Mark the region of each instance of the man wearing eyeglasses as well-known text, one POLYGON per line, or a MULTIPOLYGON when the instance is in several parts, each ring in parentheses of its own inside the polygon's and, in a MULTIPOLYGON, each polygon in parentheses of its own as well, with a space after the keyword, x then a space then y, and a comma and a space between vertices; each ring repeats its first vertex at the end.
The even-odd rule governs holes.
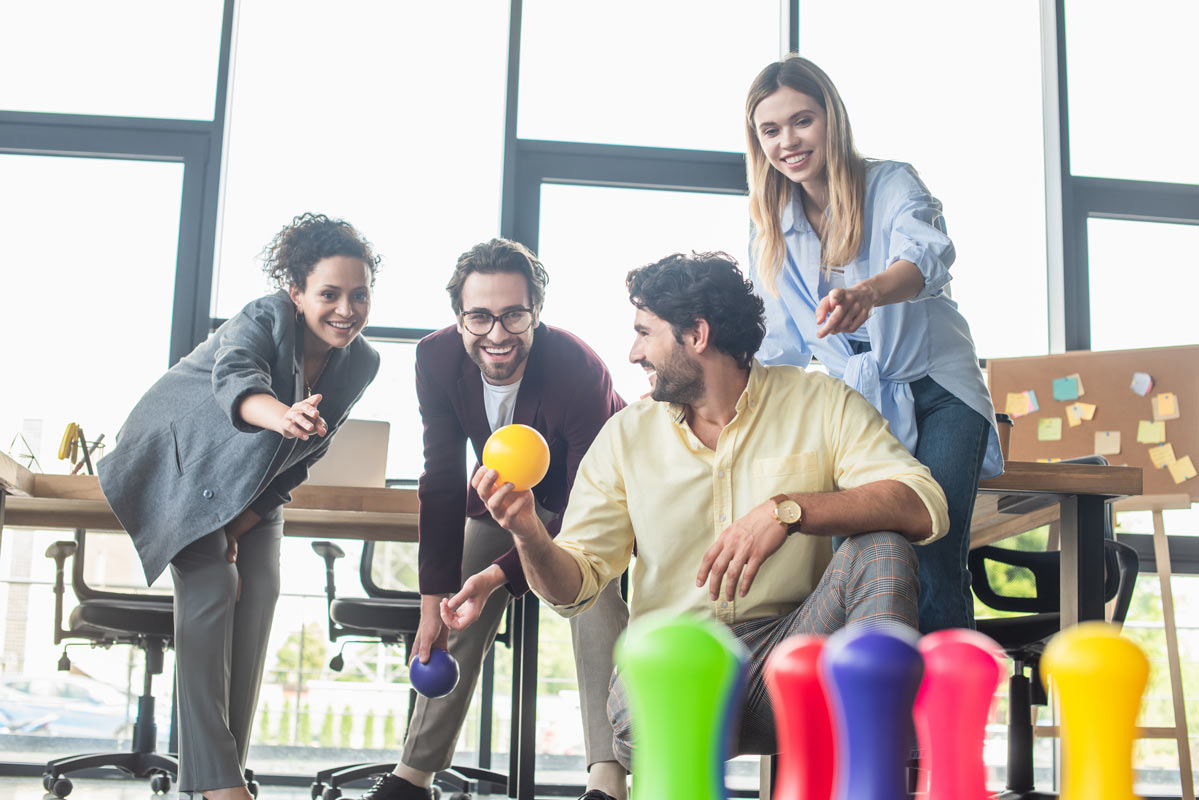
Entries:
MULTIPOLYGON (((447 288, 457 322, 422 339, 416 350, 416 387, 424 431, 425 468, 419 483, 419 574, 422 608, 414 655, 427 662, 431 648, 447 648, 460 664, 461 678, 455 690, 441 699, 417 699, 401 758, 392 774, 381 776, 361 800, 428 800, 434 773, 449 766, 486 651, 494 640, 509 600, 529 590, 511 535, 495 522, 467 480, 467 442, 478 461, 490 432, 512 422, 532 426, 544 436, 552 453, 548 474, 532 491, 540 518, 552 535, 558 530, 579 462, 606 420, 626 405, 614 390, 607 368, 589 347, 571 333, 539 323, 548 274, 532 252, 517 242, 494 238, 461 254, 447 288), (453 610, 445 603, 456 595, 453 610)), ((605 588, 595 606, 571 621, 589 775, 586 800, 626 799, 626 773, 616 760, 607 709, 614 643, 629 617, 616 580, 605 588)))

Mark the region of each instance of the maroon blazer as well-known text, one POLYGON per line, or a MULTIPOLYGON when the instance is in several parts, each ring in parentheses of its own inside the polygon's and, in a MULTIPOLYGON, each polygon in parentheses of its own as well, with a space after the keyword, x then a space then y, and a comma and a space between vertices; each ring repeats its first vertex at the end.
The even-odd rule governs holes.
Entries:
MULTIPOLYGON (((419 480, 419 582, 421 594, 453 593, 460 590, 465 518, 486 515, 488 511, 468 481, 465 446, 469 439, 477 461, 481 461, 482 449, 491 432, 484 405, 482 375, 466 352, 459 332, 452 325, 427 336, 417 344, 415 364, 417 397, 423 425, 424 471, 419 480)), ((538 504, 556 515, 547 527, 552 537, 558 533, 579 463, 604 423, 626 404, 612 388, 611 377, 601 359, 580 339, 561 329, 538 324, 515 404, 513 422, 532 426, 544 436, 550 448, 550 468, 545 478, 532 490, 538 504)), ((515 547, 495 561, 507 576, 509 592, 519 597, 528 587, 515 547)))

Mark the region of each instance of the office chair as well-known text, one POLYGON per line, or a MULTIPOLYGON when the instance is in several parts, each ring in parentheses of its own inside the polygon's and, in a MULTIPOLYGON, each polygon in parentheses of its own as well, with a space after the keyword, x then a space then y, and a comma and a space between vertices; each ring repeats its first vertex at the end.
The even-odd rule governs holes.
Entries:
MULTIPOLYGON (((420 594, 414 590, 382 588, 375 576, 386 551, 373 541, 364 541, 360 565, 360 580, 367 597, 336 597, 334 567, 336 560, 345 557, 344 551, 331 541, 312 542, 313 550, 325 561, 330 641, 347 640, 329 665, 339 672, 344 664, 341 653, 348 642, 382 642, 389 645, 404 644, 406 662, 409 658, 420 618, 420 594)), ((469 800, 470 793, 507 794, 507 777, 487 769, 490 749, 492 691, 494 670, 494 647, 486 656, 481 677, 482 713, 480 728, 480 768, 456 766, 438 773, 434 781, 434 800, 445 790, 452 800, 469 800)), ((341 787, 350 782, 393 771, 396 765, 392 762, 351 764, 318 771, 311 787, 312 800, 338 800, 342 795, 341 787)), ((509 609, 508 625, 496 638, 510 646, 511 614, 509 609)), ((415 693, 409 690, 408 719, 415 704, 415 693)))
MULTIPOLYGON (((135 778, 149 777, 152 791, 165 795, 178 773, 178 760, 170 755, 156 752, 157 728, 154 715, 156 702, 151 689, 152 676, 162 673, 164 651, 173 645, 173 598, 169 595, 121 593, 100 590, 87 585, 84 574, 86 531, 77 528, 74 541, 57 541, 47 549, 46 556, 56 562, 54 644, 67 639, 82 639, 90 642, 92 646, 109 647, 114 644, 132 644, 145 652, 144 685, 133 730, 132 751, 82 754, 48 761, 43 778, 43 787, 57 798, 65 798, 74 787, 66 774, 95 767, 113 766, 135 778), (80 604, 70 612, 69 628, 63 629, 66 559, 73 557, 71 586, 80 604)), ((69 670, 70 664, 65 648, 58 669, 69 670)))
MULTIPOLYGON (((1033 705, 1046 705, 1048 700, 1040 679, 1039 660, 1047 641, 1060 630, 1060 552, 1033 552, 986 546, 971 550, 969 560, 973 590, 983 604, 997 611, 1021 613, 1022 616, 975 620, 977 629, 994 639, 1015 662, 1009 683, 1009 715, 1006 789, 996 800, 1049 800, 1057 795, 1035 791, 1033 768, 1034 735, 1031 712, 1033 705), (986 568, 987 561, 1029 570, 1034 577, 1036 594, 1032 597, 1013 597, 997 593, 990 583, 986 568)), ((1115 540, 1110 504, 1104 519, 1104 601, 1116 600, 1111 621, 1122 624, 1128 611, 1139 567, 1139 559, 1132 548, 1115 540)), ((1108 464, 1101 455, 1068 460, 1073 463, 1108 464)))

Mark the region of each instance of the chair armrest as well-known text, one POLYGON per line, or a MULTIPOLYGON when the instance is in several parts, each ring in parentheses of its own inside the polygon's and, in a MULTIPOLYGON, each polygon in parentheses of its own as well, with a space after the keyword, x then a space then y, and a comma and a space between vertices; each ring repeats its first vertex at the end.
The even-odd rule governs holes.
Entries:
POLYGON ((69 635, 63 627, 65 583, 65 561, 76 554, 78 547, 77 543, 73 541, 57 541, 50 545, 44 554, 56 562, 54 592, 55 596, 54 645, 58 644, 69 635))
POLYGON ((345 556, 344 551, 336 544, 326 541, 316 541, 311 544, 314 551, 324 560, 326 568, 326 582, 325 591, 327 599, 327 615, 330 641, 337 641, 337 626, 330 613, 332 604, 336 596, 334 569, 335 561, 345 556))
POLYGON ((1056 552, 1022 551, 988 546, 970 550, 969 567, 972 577, 972 588, 980 600, 989 607, 1001 611, 1025 613, 1049 613, 1058 611, 1060 602, 1060 554, 1056 552), (1016 597, 999 594, 990 584, 985 565, 987 561, 1026 569, 1032 573, 1036 592, 1035 597, 1016 597))

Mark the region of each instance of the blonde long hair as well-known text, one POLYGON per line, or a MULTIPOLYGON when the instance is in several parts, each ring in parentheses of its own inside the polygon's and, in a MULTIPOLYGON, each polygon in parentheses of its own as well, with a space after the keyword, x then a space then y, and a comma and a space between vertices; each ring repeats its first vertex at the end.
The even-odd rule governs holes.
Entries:
POLYGON ((771 293, 777 295, 776 280, 784 261, 785 246, 780 218, 795 189, 794 184, 771 165, 761 146, 754 122, 754 114, 760 102, 781 88, 787 87, 814 98, 826 113, 826 169, 831 219, 821 238, 821 264, 827 269, 846 265, 856 258, 863 238, 865 181, 865 161, 855 149, 848 115, 835 85, 815 63, 791 53, 784 60, 770 64, 755 78, 748 92, 746 104, 747 174, 751 217, 757 234, 753 243, 758 259, 758 274, 771 293))

